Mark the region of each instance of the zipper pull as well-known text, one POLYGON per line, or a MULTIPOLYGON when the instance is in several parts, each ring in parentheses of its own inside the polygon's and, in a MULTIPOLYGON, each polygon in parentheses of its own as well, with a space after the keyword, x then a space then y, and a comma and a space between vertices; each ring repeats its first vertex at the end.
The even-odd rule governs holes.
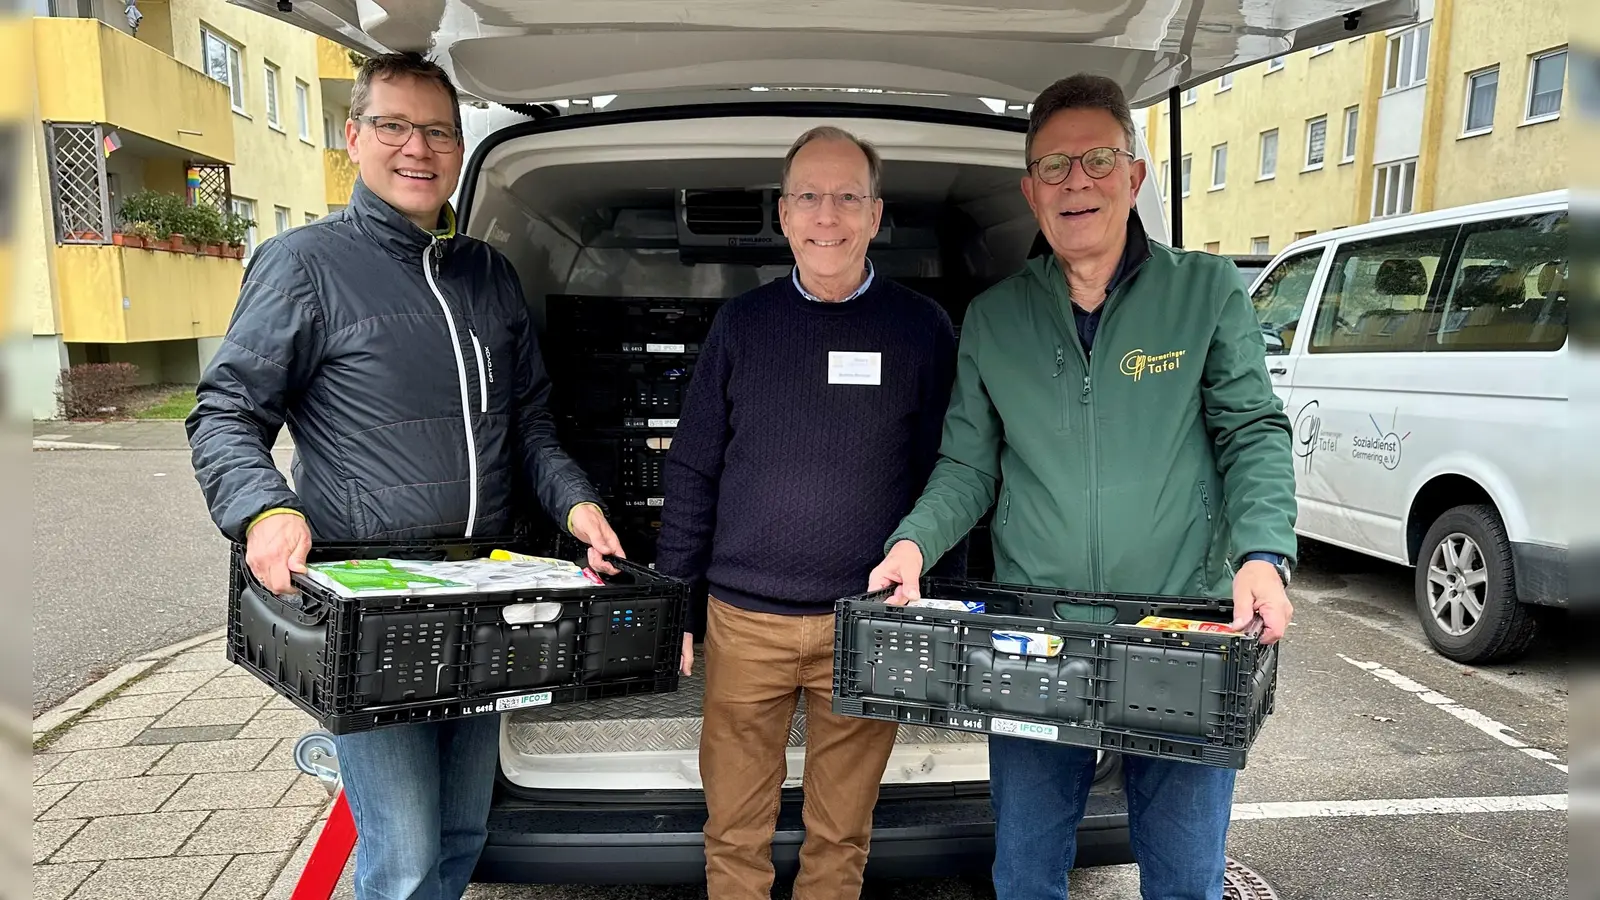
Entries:
POLYGON ((1064 369, 1064 354, 1063 347, 1058 343, 1055 349, 1055 370, 1052 377, 1059 377, 1062 373, 1064 369))
POLYGON ((1085 404, 1090 403, 1091 381, 1090 376, 1085 375, 1083 379, 1083 385, 1081 395, 1081 402, 1085 404))

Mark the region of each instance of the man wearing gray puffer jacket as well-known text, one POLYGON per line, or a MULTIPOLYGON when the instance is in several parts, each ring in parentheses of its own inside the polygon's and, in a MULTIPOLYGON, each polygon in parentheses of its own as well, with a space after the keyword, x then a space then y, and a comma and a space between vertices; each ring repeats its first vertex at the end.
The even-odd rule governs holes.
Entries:
MULTIPOLYGON (((232 323, 197 390, 198 404, 187 422, 196 473, 216 525, 232 540, 246 543, 246 564, 269 591, 291 592, 290 574, 303 572, 312 542, 395 543, 414 539, 507 536, 520 519, 517 487, 527 485, 549 517, 589 546, 590 564, 608 574, 616 571, 603 557, 623 552, 585 475, 558 444, 546 404, 549 386, 516 274, 506 259, 488 245, 457 233, 449 199, 459 178, 464 154, 456 92, 441 68, 415 54, 393 54, 371 58, 357 74, 346 131, 349 154, 361 173, 348 208, 263 242, 248 265, 232 323), (286 424, 296 444, 293 491, 275 465, 269 449, 286 424)), ((480 717, 391 727, 336 737, 344 785, 360 838, 356 878, 357 900, 454 900, 462 895, 483 846, 497 754, 498 717, 480 717)))

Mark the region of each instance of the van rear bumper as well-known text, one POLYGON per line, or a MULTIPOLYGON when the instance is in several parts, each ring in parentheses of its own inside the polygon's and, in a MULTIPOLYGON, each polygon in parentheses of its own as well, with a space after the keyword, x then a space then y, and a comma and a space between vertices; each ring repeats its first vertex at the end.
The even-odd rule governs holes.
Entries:
MULTIPOLYGON (((617 805, 558 806, 554 802, 521 800, 501 795, 491 813, 488 839, 473 880, 490 883, 586 884, 691 884, 704 882, 703 810, 617 805)), ((866 875, 873 878, 988 876, 993 859, 994 823, 988 797, 879 800, 866 875)), ((1078 834, 1078 867, 1132 863, 1124 794, 1119 790, 1092 793, 1078 834)), ((792 878, 798 867, 798 854, 804 835, 798 803, 784 800, 772 848, 779 879, 792 878)))
POLYGON ((1517 597, 1521 602, 1538 605, 1568 607, 1568 552, 1566 548, 1530 543, 1511 543, 1517 597))

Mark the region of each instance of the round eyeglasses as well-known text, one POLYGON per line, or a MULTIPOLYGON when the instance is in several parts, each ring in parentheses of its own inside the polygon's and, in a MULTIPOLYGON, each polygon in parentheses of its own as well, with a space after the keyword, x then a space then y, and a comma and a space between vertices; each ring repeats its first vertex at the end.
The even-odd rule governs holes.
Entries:
POLYGON ((1136 159, 1133 153, 1117 148, 1099 147, 1088 150, 1079 157, 1060 153, 1046 155, 1029 163, 1028 169, 1046 184, 1055 185, 1062 183, 1070 174, 1074 161, 1079 161, 1084 172, 1094 179, 1102 179, 1115 170, 1119 155, 1126 156, 1131 160, 1136 159))
POLYGON ((445 153, 458 149, 461 142, 460 132, 455 127, 448 125, 417 125, 400 117, 362 115, 356 120, 369 124, 378 140, 385 145, 398 147, 403 146, 408 142, 414 130, 420 129, 428 146, 436 152, 445 153))

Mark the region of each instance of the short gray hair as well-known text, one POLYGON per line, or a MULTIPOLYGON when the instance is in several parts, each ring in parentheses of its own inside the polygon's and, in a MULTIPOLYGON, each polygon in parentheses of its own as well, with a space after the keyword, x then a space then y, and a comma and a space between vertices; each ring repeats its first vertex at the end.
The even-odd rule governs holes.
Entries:
POLYGON ((1099 109, 1110 113, 1122 127, 1127 141, 1127 151, 1136 154, 1136 128, 1129 105, 1119 83, 1110 78, 1088 74, 1076 74, 1057 81, 1040 93, 1033 104, 1025 145, 1025 163, 1032 163, 1032 148, 1036 135, 1056 113, 1076 109, 1099 109))
POLYGON ((880 196, 882 162, 879 153, 872 144, 839 127, 825 125, 812 128, 796 139, 784 158, 781 181, 782 189, 787 191, 793 160, 801 149, 808 144, 818 140, 851 142, 864 153, 868 164, 869 176, 868 190, 873 197, 880 196))
POLYGON ((371 82, 375 80, 387 80, 398 76, 402 76, 436 84, 446 92, 454 114, 454 124, 458 132, 463 128, 458 92, 445 71, 438 64, 416 52, 398 52, 369 57, 360 67, 355 76, 350 105, 350 118, 357 122, 370 105, 371 82))

